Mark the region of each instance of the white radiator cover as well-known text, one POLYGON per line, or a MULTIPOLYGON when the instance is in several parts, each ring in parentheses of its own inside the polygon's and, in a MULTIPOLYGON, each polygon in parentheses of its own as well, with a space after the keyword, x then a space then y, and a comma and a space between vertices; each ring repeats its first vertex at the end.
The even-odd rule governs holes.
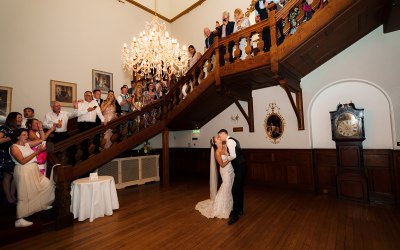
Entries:
POLYGON ((123 158, 117 158, 113 160, 98 168, 98 175, 103 176, 101 175, 113 176, 116 183, 116 188, 121 189, 133 185, 139 185, 144 184, 148 182, 155 181, 160 181, 159 172, 159 155, 149 155, 147 156, 143 156, 123 158))

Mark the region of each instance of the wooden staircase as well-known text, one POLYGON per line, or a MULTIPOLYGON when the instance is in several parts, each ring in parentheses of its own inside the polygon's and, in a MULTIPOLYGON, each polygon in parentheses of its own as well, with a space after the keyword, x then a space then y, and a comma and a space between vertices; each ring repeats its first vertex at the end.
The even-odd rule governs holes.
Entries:
MULTIPOLYGON (((389 3, 379 0, 332 0, 323 8, 314 0, 315 14, 311 20, 302 24, 294 35, 288 35, 283 44, 277 46, 276 22, 285 20, 292 9, 301 6, 302 0, 292 0, 278 13, 271 9, 268 19, 221 40, 215 40, 212 46, 179 82, 173 78, 170 92, 164 98, 146 107, 142 111, 123 116, 105 125, 71 137, 67 140, 54 145, 48 144, 49 167, 58 164, 54 169, 54 177, 57 184, 54 208, 56 228, 62 228, 73 224, 73 217, 70 211, 70 186, 72 181, 101 166, 126 151, 140 144, 144 141, 162 132, 164 138, 162 181, 168 184, 168 130, 187 130, 200 128, 230 105, 236 103, 249 124, 250 132, 254 131, 252 91, 258 89, 280 85, 286 92, 298 121, 298 130, 304 130, 304 121, 300 79, 385 22, 383 14, 389 3), (110 128, 113 132, 113 145, 97 154, 93 154, 93 143, 90 149, 91 155, 87 160, 82 159, 81 143, 85 140, 93 141, 96 135, 103 135, 110 128), (223 67, 219 65, 219 46, 227 46, 233 42, 235 49, 235 60, 232 64, 226 63, 223 67), (263 43, 261 39, 257 42, 257 49, 251 47, 255 36, 261 37, 262 29, 270 26, 272 46, 270 52, 262 52, 263 43), (240 51, 238 45, 241 38, 246 38, 247 42, 246 52, 248 56, 242 61, 238 59, 240 51), (74 166, 68 165, 68 153, 70 148, 75 148, 74 158, 78 161, 74 166), (145 123, 144 119, 152 112, 156 112, 155 119, 145 123), (239 100, 249 102, 247 113, 240 105, 239 100)), ((302 14, 298 17, 301 23, 302 14)), ((289 26, 285 26, 286 34, 289 26)))

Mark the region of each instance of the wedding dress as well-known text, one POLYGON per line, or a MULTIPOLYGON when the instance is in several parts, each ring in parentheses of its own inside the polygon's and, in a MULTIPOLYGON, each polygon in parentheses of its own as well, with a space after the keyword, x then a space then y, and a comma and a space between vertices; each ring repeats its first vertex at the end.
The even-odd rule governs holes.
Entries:
MULTIPOLYGON (((232 188, 233 183, 235 174, 231 162, 223 168, 219 168, 222 180, 222 183, 214 198, 212 193, 213 185, 213 176, 213 168, 210 166, 210 193, 211 199, 205 200, 197 203, 195 209, 199 211, 202 215, 208 218, 220 218, 225 219, 229 218, 230 213, 232 210, 233 205, 232 188)), ((222 154, 222 160, 225 161, 227 160, 227 156, 222 154)), ((211 161, 216 161, 212 156, 211 161)), ((212 148, 212 152, 214 151, 212 148)), ((215 163, 214 167, 215 170, 215 163)))

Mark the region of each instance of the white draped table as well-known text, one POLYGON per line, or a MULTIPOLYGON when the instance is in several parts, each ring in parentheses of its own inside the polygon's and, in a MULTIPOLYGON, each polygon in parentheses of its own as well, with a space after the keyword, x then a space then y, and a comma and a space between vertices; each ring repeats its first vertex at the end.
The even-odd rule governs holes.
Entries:
POLYGON ((89 178, 84 178, 78 179, 72 182, 71 193, 71 211, 74 215, 74 219, 78 218, 79 222, 89 218, 90 222, 99 217, 104 217, 104 215, 112 215, 114 210, 119 208, 119 204, 114 180, 113 176, 98 176, 98 180, 89 180, 89 178))

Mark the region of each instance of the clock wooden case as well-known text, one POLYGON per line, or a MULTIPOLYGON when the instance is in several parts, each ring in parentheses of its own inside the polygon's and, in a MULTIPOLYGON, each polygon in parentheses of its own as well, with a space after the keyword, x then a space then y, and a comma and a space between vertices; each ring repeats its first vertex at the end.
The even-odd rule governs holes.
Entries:
POLYGON ((364 120, 364 109, 357 109, 353 103, 349 103, 347 104, 339 104, 336 111, 330 112, 331 121, 332 137, 336 144, 337 158, 337 168, 336 172, 337 182, 337 193, 340 198, 344 198, 363 201, 368 201, 367 179, 364 168, 363 149, 362 143, 365 139, 364 120))

